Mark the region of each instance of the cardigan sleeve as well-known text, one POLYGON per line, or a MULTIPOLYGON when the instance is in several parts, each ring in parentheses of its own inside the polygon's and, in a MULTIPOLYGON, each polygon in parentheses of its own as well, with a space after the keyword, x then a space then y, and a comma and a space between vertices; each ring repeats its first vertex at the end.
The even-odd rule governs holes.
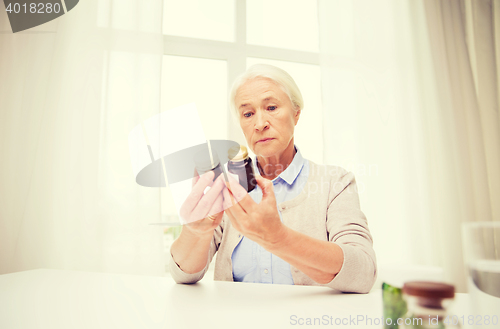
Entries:
POLYGON ((195 283, 203 278, 208 268, 213 257, 217 251, 221 242, 223 229, 222 228, 222 222, 214 231, 213 237, 210 245, 209 250, 207 257, 207 263, 204 269, 196 273, 190 274, 183 271, 175 261, 170 251, 168 254, 168 268, 170 273, 172 277, 176 283, 181 283, 190 284, 195 283))
POLYGON ((329 241, 336 243, 343 250, 344 260, 340 272, 335 276, 333 280, 326 285, 332 288, 345 292, 368 293, 372 287, 376 279, 377 272, 376 257, 373 248, 373 244, 372 237, 369 231, 366 217, 360 209, 359 199, 356 182, 353 173, 345 171, 342 174, 340 179, 330 185, 329 203, 327 214, 327 228, 329 241))

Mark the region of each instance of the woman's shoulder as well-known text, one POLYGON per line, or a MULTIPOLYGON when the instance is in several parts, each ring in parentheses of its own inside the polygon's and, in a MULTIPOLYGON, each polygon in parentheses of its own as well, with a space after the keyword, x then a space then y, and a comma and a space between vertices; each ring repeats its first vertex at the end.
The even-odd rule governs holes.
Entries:
POLYGON ((310 172, 309 177, 309 186, 315 186, 317 191, 321 191, 328 195, 328 199, 332 200, 349 186, 351 185, 355 186, 356 184, 355 178, 353 173, 339 166, 333 165, 322 165, 309 161, 310 172))
POLYGON ((342 167, 334 165, 330 165, 318 164, 310 160, 306 160, 309 162, 309 174, 312 179, 317 179, 322 180, 326 179, 335 180, 339 180, 347 175, 352 174, 348 171, 342 167))

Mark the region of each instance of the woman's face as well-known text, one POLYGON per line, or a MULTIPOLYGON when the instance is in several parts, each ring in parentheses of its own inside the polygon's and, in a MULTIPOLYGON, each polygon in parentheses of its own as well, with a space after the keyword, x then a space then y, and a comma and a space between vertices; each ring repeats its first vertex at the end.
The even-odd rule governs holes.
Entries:
POLYGON ((293 148, 293 142, 294 128, 298 121, 300 115, 300 111, 296 111, 288 96, 279 85, 269 79, 263 78, 258 78, 247 81, 236 92, 235 102, 240 124, 249 146, 256 155, 264 157, 280 156, 291 143, 293 148))

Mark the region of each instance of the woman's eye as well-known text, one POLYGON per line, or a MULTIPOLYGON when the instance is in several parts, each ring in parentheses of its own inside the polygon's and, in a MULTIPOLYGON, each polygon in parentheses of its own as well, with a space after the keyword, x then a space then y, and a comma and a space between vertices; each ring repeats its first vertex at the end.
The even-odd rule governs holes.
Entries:
POLYGON ((244 113, 243 116, 247 118, 248 118, 253 114, 250 112, 246 112, 248 113, 244 113))
POLYGON ((272 111, 276 110, 277 106, 270 106, 269 105, 268 110, 272 111))

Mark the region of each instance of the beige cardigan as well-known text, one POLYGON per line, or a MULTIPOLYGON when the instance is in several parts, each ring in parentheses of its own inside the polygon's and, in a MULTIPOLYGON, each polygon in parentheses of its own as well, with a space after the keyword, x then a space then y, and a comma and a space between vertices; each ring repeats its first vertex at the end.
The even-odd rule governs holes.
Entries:
MULTIPOLYGON (((278 205, 284 224, 293 229, 320 240, 330 241, 339 245, 344 252, 344 261, 340 271, 331 282, 323 285, 317 283, 295 267, 291 266, 293 280, 295 285, 321 285, 346 292, 368 293, 374 284, 376 277, 376 257, 372 247, 373 243, 368 227, 366 218, 360 209, 357 187, 353 173, 336 166, 317 165, 309 160, 310 168, 308 180, 302 192, 295 198, 278 205)), ((187 274, 180 269, 169 252, 169 270, 174 280, 178 283, 194 283, 198 281, 204 276, 213 257, 217 253, 215 267, 214 280, 223 281, 233 281, 231 257, 234 249, 242 238, 241 234, 233 228, 228 217, 224 214, 222 222, 214 231, 214 235, 209 251, 207 266, 200 272, 192 274, 187 274)))

